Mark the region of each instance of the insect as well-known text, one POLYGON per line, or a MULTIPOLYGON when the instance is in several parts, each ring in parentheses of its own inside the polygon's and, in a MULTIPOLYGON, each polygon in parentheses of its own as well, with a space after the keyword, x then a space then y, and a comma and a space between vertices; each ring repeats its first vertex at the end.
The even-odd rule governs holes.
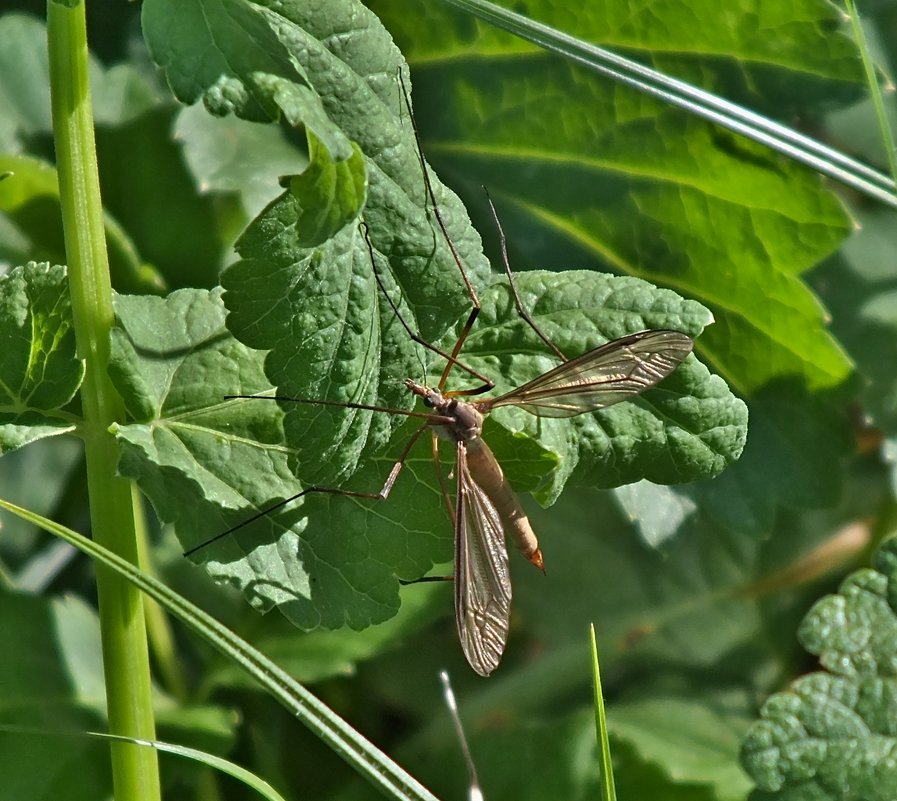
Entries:
POLYGON ((326 493, 373 500, 386 500, 413 446, 425 432, 430 432, 437 477, 454 527, 454 599, 456 626, 464 655, 474 671, 483 676, 489 676, 501 661, 508 635, 512 594, 506 535, 532 564, 543 570, 543 557, 535 532, 483 435, 484 418, 496 408, 514 406, 543 417, 568 417, 599 410, 642 393, 668 376, 694 348, 692 338, 673 330, 645 330, 616 339, 569 360, 541 330, 527 312, 515 286, 507 255, 506 241, 490 198, 489 204, 499 230, 503 263, 518 312, 522 318, 562 362, 559 366, 504 394, 491 398, 471 399, 494 389, 494 382, 458 358, 480 310, 480 302, 454 246, 437 205, 413 115, 411 119, 431 209, 459 269, 473 307, 450 353, 424 340, 407 323, 384 286, 365 224, 360 224, 377 282, 396 318, 414 341, 445 359, 445 366, 434 388, 407 378, 404 386, 422 401, 428 412, 406 411, 365 404, 266 396, 270 400, 309 403, 417 417, 423 421, 403 449, 380 490, 374 493, 313 485, 186 552, 187 556, 309 493, 326 493), (450 442, 455 451, 456 492, 453 504, 439 463, 438 448, 440 440, 450 442), (483 383, 473 389, 447 390, 447 381, 455 366, 483 383))

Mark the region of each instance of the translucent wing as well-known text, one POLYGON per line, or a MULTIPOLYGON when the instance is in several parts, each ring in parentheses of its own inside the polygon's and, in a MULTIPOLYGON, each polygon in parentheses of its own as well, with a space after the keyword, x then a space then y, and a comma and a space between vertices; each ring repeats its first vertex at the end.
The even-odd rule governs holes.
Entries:
POLYGON ((483 413, 497 407, 514 405, 543 417, 566 417, 600 409, 633 397, 658 383, 678 367, 693 348, 693 340, 685 334, 669 330, 648 330, 628 335, 607 343, 559 366, 516 389, 497 398, 481 401, 474 404, 483 413))
POLYGON ((458 488, 455 521, 455 609, 457 630, 464 654, 472 668, 480 675, 487 676, 496 668, 503 654, 508 633, 511 601, 511 587, 507 552, 502 524, 494 504, 472 478, 467 463, 467 449, 463 441, 457 444, 457 464, 458 488))

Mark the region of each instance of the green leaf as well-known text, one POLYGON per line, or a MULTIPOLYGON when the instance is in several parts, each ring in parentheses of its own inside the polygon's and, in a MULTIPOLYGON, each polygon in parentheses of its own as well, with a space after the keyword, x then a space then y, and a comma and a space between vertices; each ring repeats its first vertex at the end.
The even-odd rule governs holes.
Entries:
POLYGON ((65 267, 30 263, 0 277, 0 323, 5 346, 0 354, 0 454, 40 438, 70 432, 74 427, 74 418, 58 410, 72 399, 83 378, 84 366, 76 354, 65 267))
MULTIPOLYGON (((184 102, 192 104, 201 98, 212 113, 222 115, 233 113, 242 118, 257 121, 275 120, 282 114, 291 125, 305 124, 337 160, 351 156, 349 141, 329 118, 320 97, 310 86, 294 50, 303 47, 302 39, 309 35, 317 38, 317 30, 298 28, 282 14, 234 0, 219 2, 154 0, 143 5, 143 32, 154 60, 163 68, 174 94, 184 102)), ((326 16, 311 8, 294 10, 289 3, 281 11, 308 15, 311 25, 317 15, 325 25, 348 26, 345 4, 326 16)))
MULTIPOLYGON (((182 542, 192 546, 228 529, 276 501, 293 495, 300 490, 286 463, 292 449, 283 443, 280 409, 272 401, 223 401, 226 394, 255 394, 268 389, 260 353, 237 342, 226 332, 220 294, 183 290, 165 298, 118 297, 119 326, 113 333, 110 373, 134 421, 115 429, 122 446, 121 472, 137 480, 163 520, 174 523, 182 542)), ((266 517, 204 553, 212 576, 238 585, 261 609, 277 604, 282 612, 304 628, 350 626, 357 629, 392 616, 398 608, 397 575, 414 578, 432 567, 434 534, 427 535, 423 519, 412 532, 398 516, 407 516, 415 483, 408 480, 397 494, 398 505, 383 510, 394 521, 381 523, 391 534, 378 540, 366 530, 372 514, 355 504, 336 503, 339 526, 330 521, 327 500, 319 498, 301 506, 302 522, 298 522, 300 509, 266 517)), ((450 533, 447 527, 434 540, 442 545, 441 560, 448 559, 450 533)), ((382 465, 371 462, 366 478, 373 484, 382 465)))
MULTIPOLYGON (((626 0, 613 0, 603 5, 600 13, 590 8, 572 16, 545 0, 525 0, 515 6, 516 12, 592 43, 624 52, 680 78, 710 85, 731 101, 764 104, 759 110, 771 110, 787 118, 798 110, 817 109, 819 104, 847 103, 864 96, 863 75, 855 47, 836 9, 817 0, 800 0, 785 7, 755 3, 728 9, 728 14, 709 14, 709 6, 683 0, 673 0, 655 8, 634 6, 626 0)), ((404 0, 372 0, 371 4, 414 58, 457 56, 460 42, 466 44, 468 55, 479 50, 487 54, 539 53, 535 46, 457 9, 462 3, 449 1, 429 6, 428 26, 420 26, 404 0)), ((462 5, 490 8, 491 3, 472 0, 462 5)))
MULTIPOLYGON (((280 4, 278 13, 252 10, 234 3, 203 10, 198 2, 171 4, 160 0, 144 4, 144 27, 154 53, 180 98, 189 102, 215 94, 217 110, 228 108, 250 118, 264 106, 284 110, 293 126, 302 120, 338 162, 353 155, 350 140, 356 142, 364 154, 370 188, 365 217, 375 247, 404 279, 406 289, 427 301, 423 319, 419 322, 426 337, 436 337, 459 316, 467 300, 457 292, 457 277, 448 249, 434 238, 426 210, 426 196, 413 135, 396 78, 404 62, 391 40, 373 16, 355 0, 329 4, 326 15, 303 3, 280 4), (421 287, 424 274, 431 275, 429 286, 421 287), (323 123, 320 118, 325 109, 332 122, 323 123), (340 136, 324 135, 330 125, 340 136), (165 36, 172 28, 180 31, 177 37, 165 36), (234 16, 228 23, 224 10, 234 16), (393 225, 396 215, 403 225, 393 225)), ((305 251, 294 241, 271 242, 267 251, 258 248, 299 216, 286 196, 261 218, 242 241, 243 259, 271 258, 271 247, 278 251, 276 261, 290 259, 301 265, 312 259, 336 257, 332 251, 305 251)), ((434 180, 435 198, 475 285, 487 270, 475 235, 455 198, 434 180)), ((244 329, 252 325, 252 309, 234 308, 236 319, 228 325, 245 341, 261 348, 244 329)), ((367 249, 361 237, 348 240, 359 269, 368 263, 367 249)), ((229 271, 225 285, 230 289, 240 284, 243 264, 229 271)))
POLYGON ((289 188, 299 206, 299 218, 297 224, 297 243, 304 247, 314 247, 324 242, 357 217, 364 205, 366 190, 366 179, 363 154, 353 142, 352 157, 339 162, 331 160, 328 152, 313 133, 308 133, 310 162, 306 170, 290 179, 289 188))
POLYGON ((830 672, 811 674, 795 681, 788 691, 771 696, 762 708, 762 720, 755 723, 744 741, 741 759, 760 789, 784 799, 825 798, 834 801, 862 798, 866 801, 883 801, 893 796, 897 742, 894 725, 897 714, 894 655, 897 651, 897 538, 885 542, 875 560, 875 569, 858 570, 844 581, 837 595, 826 596, 810 610, 800 628, 800 640, 830 672))
MULTIPOLYGON (((102 727, 105 705, 98 622, 94 611, 75 598, 50 602, 31 596, 4 593, 0 605, 0 629, 5 657, 0 662, 0 717, 4 722, 79 730, 102 727)), ((106 796, 111 791, 107 750, 85 742, 69 743, 61 760, 58 741, 50 738, 0 733, 0 765, 4 778, 3 798, 49 798, 53 796, 88 800, 106 796), (48 764, 54 765, 52 772, 45 769, 48 764)))
MULTIPOLYGON (((52 263, 64 263, 65 251, 58 191, 58 181, 54 167, 30 156, 15 156, 0 156, 0 171, 8 170, 12 175, 0 184, 0 209, 9 225, 0 234, 0 252, 11 261, 21 261, 36 257, 52 263)), ((105 222, 111 274, 118 287, 137 292, 158 292, 163 283, 153 269, 142 263, 133 242, 112 217, 107 215, 105 222)))
POLYGON ((713 798, 719 801, 743 801, 750 784, 735 760, 740 741, 747 727, 746 704, 734 709, 722 699, 713 697, 709 692, 698 693, 696 689, 693 695, 656 694, 614 704, 609 713, 609 727, 613 740, 628 743, 641 758, 660 767, 671 781, 678 785, 692 786, 711 785, 714 789, 713 798))
MULTIPOLYGON (((709 373, 695 358, 690 358, 662 384, 630 402, 566 420, 537 418, 520 410, 499 410, 490 417, 488 435, 499 424, 516 433, 525 433, 553 455, 560 466, 544 479, 536 497, 544 503, 554 502, 566 481, 604 488, 646 479, 660 483, 686 482, 715 475, 740 456, 746 437, 747 413, 745 405, 731 394, 723 381, 709 373)), ((526 307, 539 326, 567 355, 574 356, 627 333, 647 329, 676 329, 697 338, 713 318, 701 305, 636 279, 579 271, 553 273, 533 271, 521 274, 515 281, 526 307)), ((494 378, 497 392, 507 391, 554 367, 557 362, 514 311, 513 299, 505 281, 498 281, 483 295, 483 309, 461 355, 466 362, 494 378)), ((445 340, 442 347, 450 348, 453 341, 445 340)))
POLYGON ((224 311, 219 291, 180 290, 164 298, 118 296, 116 303, 118 325, 113 332, 109 371, 133 422, 119 426, 116 432, 122 446, 121 472, 138 480, 144 492, 151 498, 161 519, 176 524, 183 541, 196 542, 219 533, 274 496, 288 497, 299 489, 287 469, 278 407, 272 403, 243 404, 224 401, 224 394, 261 392, 269 386, 262 372, 261 355, 235 341, 224 328, 224 311))

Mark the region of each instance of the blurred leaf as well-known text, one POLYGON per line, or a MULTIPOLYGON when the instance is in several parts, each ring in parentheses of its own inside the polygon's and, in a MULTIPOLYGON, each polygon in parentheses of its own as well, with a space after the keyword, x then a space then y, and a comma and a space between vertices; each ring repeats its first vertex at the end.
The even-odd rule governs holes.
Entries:
POLYGON ((641 537, 647 545, 656 547, 677 533, 687 518, 694 513, 697 507, 693 501, 680 491, 643 480, 636 483, 623 486, 614 491, 614 496, 625 514, 638 528, 641 537))
POLYGON ((106 569, 113 570, 145 593, 221 653, 240 663, 274 698, 377 788, 402 801, 414 799, 432 801, 435 797, 410 775, 274 663, 219 622, 159 581, 130 562, 74 531, 0 499, 0 507, 35 524, 76 547, 106 569))
POLYGON ((296 172, 307 163, 307 158, 286 140, 282 128, 245 121, 235 117, 221 118, 212 117, 201 105, 180 109, 172 134, 182 145, 184 159, 198 186, 212 192, 236 194, 241 200, 247 220, 257 215, 282 190, 276 182, 280 176, 296 172))
MULTIPOLYGON (((518 721, 501 725, 472 726, 466 714, 463 699, 459 699, 459 710, 485 799, 562 799, 576 801, 597 798, 599 789, 598 775, 599 767, 595 750, 594 717, 588 709, 557 715, 551 719, 537 722, 518 721)), ((408 762, 410 768, 425 784, 441 788, 441 798, 467 798, 467 772, 456 740, 449 754, 419 754, 408 762)), ((338 795, 339 801, 368 798, 361 783, 338 795)))
POLYGON ((65 263, 65 253, 58 197, 58 184, 55 169, 48 164, 28 156, 0 156, 0 171, 10 173, 9 177, 0 184, 0 207, 6 222, 6 227, 0 240, 0 254, 11 263, 25 262, 30 258, 59 263, 65 263))
POLYGON ((647 695, 636 700, 617 702, 609 710, 609 727, 615 745, 619 740, 628 743, 641 758, 661 768, 672 784, 690 786, 710 785, 714 789, 711 797, 720 801, 742 801, 751 785, 737 764, 736 758, 740 741, 748 725, 745 702, 735 708, 705 691, 700 693, 696 687, 693 695, 647 695))
MULTIPOLYGON (((15 154, 29 151, 36 155, 51 157, 52 151, 43 152, 42 137, 52 133, 46 27, 44 22, 30 15, 13 11, 0 17, 0 93, 5 101, 0 115, 0 153, 15 154)), ((117 124, 142 113, 159 101, 150 80, 133 65, 121 65, 107 70, 89 53, 88 62, 95 121, 105 124, 117 124)), ((111 11, 103 16, 106 23, 115 12, 111 11)))
POLYGON ((758 600, 744 593, 754 579, 761 544, 710 524, 703 515, 697 514, 661 549, 652 548, 634 536, 629 526, 622 524, 619 511, 608 494, 567 492, 551 510, 531 515, 545 558, 546 576, 537 575, 518 560, 512 564, 516 592, 515 617, 543 651, 558 659, 594 620, 602 646, 602 672, 608 693, 613 690, 618 670, 645 665, 691 666, 722 671, 725 660, 739 660, 741 669, 760 664, 774 652, 774 644, 765 636, 762 610, 758 600))
POLYGON ((614 747, 616 785, 619 789, 619 798, 642 798, 663 799, 663 801, 719 801, 713 786, 706 783, 695 783, 679 782, 671 779, 667 772, 639 754, 635 749, 620 741, 614 747))
MULTIPOLYGON (((0 662, 0 716, 3 722, 65 730, 82 730, 102 727, 105 706, 98 626, 95 613, 80 601, 72 598, 51 603, 28 596, 4 593, 0 605, 0 629, 5 657, 0 662)), ((106 797, 111 793, 108 748, 84 741, 70 741, 62 751, 56 738, 0 732, 0 769, 4 778, 0 786, 0 797, 5 801, 60 798, 89 801, 106 797)))
POLYGON ((773 527, 779 508, 818 508, 834 505, 839 499, 845 474, 845 464, 855 447, 847 413, 832 399, 810 393, 797 381, 781 380, 771 384, 756 394, 749 403, 751 430, 741 459, 715 480, 676 489, 680 493, 694 499, 704 511, 728 528, 755 536, 767 536, 773 527))
POLYGON ((857 211, 860 231, 847 242, 838 256, 827 261, 813 276, 814 284, 832 310, 832 328, 855 361, 862 380, 859 385, 863 413, 869 415, 874 424, 889 433, 897 433, 897 313, 897 272, 893 260, 893 213, 871 207, 857 211))
MULTIPOLYGON (((171 102, 157 105, 146 113, 113 126, 99 126, 96 133, 103 205, 129 234, 142 258, 154 266, 172 289, 187 286, 210 287, 216 285, 225 258, 230 256, 229 248, 245 221, 235 195, 209 192, 190 173, 180 144, 172 139, 176 108, 171 102)), ((137 287, 115 283, 119 291, 137 292, 137 287)))
MULTIPOLYGON (((264 628, 253 640, 256 646, 285 669, 301 683, 317 683, 329 678, 355 675, 360 663, 371 659, 410 639, 412 635, 434 619, 445 615, 444 597, 437 585, 430 583, 407 588, 402 592, 402 605, 397 615, 379 626, 369 628, 361 632, 344 629, 297 634, 295 627, 284 619, 268 619, 264 628)), ((254 691, 258 688, 237 665, 227 662, 206 673, 205 687, 242 687, 254 691)))
POLYGON ((897 650, 897 592, 897 538, 885 542, 875 560, 875 568, 856 571, 841 586, 838 594, 824 597, 808 613, 799 631, 802 644, 817 656, 830 673, 817 672, 796 680, 787 691, 769 697, 762 710, 762 719, 753 725, 743 744, 742 761, 766 797, 789 799, 817 798, 874 801, 889 799, 893 794, 897 748, 895 689, 895 654, 897 650))
POLYGON ((74 395, 82 380, 84 371, 83 363, 76 357, 74 336, 65 267, 31 263, 17 268, 0 278, 0 323, 3 327, 2 336, 6 344, 0 353, 0 453, 17 448, 34 440, 74 430, 75 418, 59 411, 74 395))
POLYGON ((783 514, 771 537, 759 541, 718 524, 698 509, 673 538, 657 549, 638 539, 608 493, 567 492, 552 509, 530 514, 545 557, 546 577, 536 573, 519 560, 511 560, 516 594, 514 621, 530 638, 544 661, 557 661, 556 689, 563 687, 560 665, 575 656, 574 644, 593 620, 602 643, 602 676, 610 692, 623 680, 637 683, 638 669, 690 670, 715 681, 730 675, 744 681, 769 681, 767 672, 788 669, 793 647, 783 647, 775 635, 795 624, 817 577, 848 564, 868 541, 852 539, 812 570, 796 570, 821 547, 838 540, 844 525, 881 501, 882 486, 870 498, 866 493, 871 479, 860 473, 856 481, 859 498, 852 491, 837 508, 815 514, 783 514))
MULTIPOLYGON (((7 224, 0 236, 0 254, 12 263, 38 258, 54 263, 64 263, 66 258, 56 172, 54 168, 30 156, 16 156, 0 156, 0 171, 7 170, 13 174, 0 184, 0 209, 7 224)), ((142 263, 133 243, 115 220, 108 215, 104 218, 111 277, 119 288, 136 292, 159 292, 163 283, 153 269, 142 263)))
POLYGON ((23 140, 38 133, 51 130, 48 62, 46 42, 46 30, 44 24, 31 16, 10 13, 0 19, 0 93, 5 99, 3 113, 0 117, 0 152, 7 153, 21 152, 23 140))
MULTIPOLYGON (((72 437, 52 437, 30 443, 30 447, 6 453, 0 461, 0 484, 4 498, 45 515, 52 515, 82 457, 81 443, 72 437)), ((13 584, 17 584, 23 571, 29 571, 29 565, 42 558, 37 546, 47 542, 31 525, 16 518, 8 518, 3 521, 0 538, 0 553, 7 569, 14 573, 13 584)))
MULTIPOLYGON (((171 139, 173 105, 157 97, 151 84, 130 64, 105 70, 92 60, 91 75, 98 152, 113 281, 120 292, 158 292, 166 282, 172 286, 216 284, 225 251, 245 221, 236 214, 236 199, 202 192, 184 166, 180 146, 171 139), (165 277, 164 282, 145 262, 151 262, 165 277)), ((3 76, 15 76, 14 80, 0 79, 0 93, 9 100, 0 119, 0 144, 5 125, 11 129, 8 153, 29 150, 32 154, 52 158, 52 150, 46 151, 42 138, 51 134, 45 31, 42 22, 12 13, 0 19, 0 42, 6 42, 0 63, 10 63, 3 76), (20 73, 31 60, 40 60, 40 66, 20 73)), ((21 156, 0 158, 0 170, 13 169, 15 186, 0 187, 0 211, 6 212, 15 227, 13 231, 0 233, 0 252, 13 262, 39 258, 64 264, 65 260, 55 172, 38 158, 21 156)))

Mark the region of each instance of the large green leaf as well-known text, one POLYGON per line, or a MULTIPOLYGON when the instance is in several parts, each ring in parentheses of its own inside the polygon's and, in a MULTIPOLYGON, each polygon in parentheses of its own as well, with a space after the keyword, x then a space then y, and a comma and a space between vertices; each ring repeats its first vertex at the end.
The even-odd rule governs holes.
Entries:
MULTIPOLYGON (((316 419, 305 436, 283 445, 278 405, 264 400, 222 400, 226 394, 255 394, 267 388, 259 353, 239 344, 223 329, 224 311, 218 295, 184 291, 165 298, 120 298, 110 370, 135 422, 117 428, 124 447, 122 470, 140 481, 164 520, 175 522, 183 542, 196 545, 300 489, 288 468, 291 462, 306 483, 326 466, 333 476, 366 456, 348 486, 363 491, 377 490, 415 423, 406 424, 392 439, 368 453, 350 437, 341 447, 316 419)), ((378 505, 330 496, 310 496, 300 509, 264 518, 204 552, 212 573, 237 583, 261 606, 275 605, 301 626, 358 627, 390 617, 398 606, 398 578, 416 578, 450 557, 451 537, 426 449, 414 451, 388 502, 378 505)), ((738 454, 744 434, 743 407, 696 360, 686 362, 679 377, 639 401, 583 423, 582 437, 565 436, 564 427, 530 427, 528 438, 495 423, 488 434, 516 485, 554 496, 578 462, 582 481, 613 484, 623 472, 670 481, 715 473, 738 454)), ((593 344, 619 332, 617 327, 675 326, 697 333, 707 316, 700 307, 638 281, 583 273, 555 294, 550 291, 562 275, 532 273, 521 286, 525 297, 547 296, 533 305, 535 315, 563 344, 593 344), (588 311, 566 335, 560 329, 572 299, 588 311)), ((512 346, 503 343, 528 342, 516 320, 507 318, 510 297, 505 285, 497 282, 484 297, 483 325, 471 348, 502 382, 516 382, 526 369, 538 371, 544 359, 532 345, 512 346)), ((384 374, 398 384, 402 375, 390 367, 384 374)), ((325 416, 319 407, 311 407, 311 415, 325 416)))

